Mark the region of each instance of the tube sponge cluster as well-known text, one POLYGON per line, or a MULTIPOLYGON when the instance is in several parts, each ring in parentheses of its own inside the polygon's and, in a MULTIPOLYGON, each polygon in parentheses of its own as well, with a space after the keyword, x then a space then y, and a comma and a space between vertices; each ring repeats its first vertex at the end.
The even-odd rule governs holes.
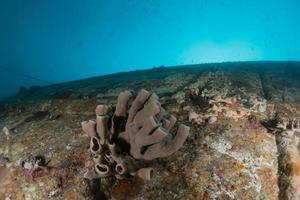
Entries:
POLYGON ((176 119, 173 115, 168 116, 162 107, 156 94, 151 94, 145 90, 141 90, 133 101, 129 110, 128 107, 132 94, 128 91, 120 93, 114 113, 107 105, 98 105, 96 109, 96 120, 86 121, 82 122, 82 129, 90 138, 90 151, 93 157, 94 169, 87 172, 85 178, 99 178, 113 176, 120 179, 131 176, 138 176, 146 180, 150 180, 153 173, 153 169, 146 166, 146 163, 154 159, 169 156, 178 150, 184 143, 189 133, 189 127, 182 124, 179 125, 177 132, 174 137, 169 133, 176 123, 176 119))

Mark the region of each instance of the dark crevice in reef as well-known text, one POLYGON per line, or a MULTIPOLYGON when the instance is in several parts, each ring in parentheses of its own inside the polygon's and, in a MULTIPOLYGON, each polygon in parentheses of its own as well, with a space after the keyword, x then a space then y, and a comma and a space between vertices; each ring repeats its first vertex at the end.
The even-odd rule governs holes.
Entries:
POLYGON ((201 72, 192 72, 194 73, 193 78, 190 78, 192 79, 188 81, 184 84, 176 89, 176 92, 184 91, 186 87, 187 87, 196 82, 197 82, 197 80, 202 76, 200 75, 204 74, 204 71, 199 71, 201 72))
POLYGON ((107 198, 102 190, 98 189, 101 188, 101 180, 99 179, 92 179, 94 180, 90 180, 89 183, 90 188, 92 196, 92 200, 106 200, 107 198))
POLYGON ((259 71, 261 72, 258 72, 259 75, 262 88, 263 96, 265 99, 269 101, 270 99, 271 101, 273 97, 272 96, 271 91, 270 93, 270 88, 268 88, 268 85, 267 81, 269 80, 267 80, 265 72, 259 71))
POLYGON ((24 122, 28 122, 26 123, 31 122, 40 121, 44 119, 49 116, 50 116, 50 112, 48 111, 39 111, 35 113, 31 116, 25 119, 24 122))
POLYGON ((279 196, 279 200, 286 200, 287 198, 287 190, 289 186, 289 177, 290 171, 288 165, 287 167, 286 158, 286 153, 284 148, 282 145, 282 138, 280 130, 274 133, 276 134, 275 135, 277 148, 278 156, 277 158, 278 162, 278 178, 279 196))
POLYGON ((277 159, 278 163, 277 170, 278 179, 277 181, 279 190, 278 199, 280 200, 284 200, 288 199, 287 196, 287 191, 289 187, 289 178, 290 170, 289 166, 287 166, 286 154, 286 150, 284 145, 283 144, 283 139, 281 133, 283 132, 280 130, 276 130, 276 127, 280 120, 279 114, 277 113, 276 113, 273 118, 263 121, 261 123, 268 131, 268 132, 272 133, 275 137, 277 149, 277 159))

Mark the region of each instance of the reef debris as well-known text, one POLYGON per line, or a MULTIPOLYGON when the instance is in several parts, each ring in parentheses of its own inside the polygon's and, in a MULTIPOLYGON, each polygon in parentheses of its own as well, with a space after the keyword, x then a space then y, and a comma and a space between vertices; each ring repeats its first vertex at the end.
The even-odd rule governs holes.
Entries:
POLYGON ((48 168, 48 163, 51 161, 46 161, 45 157, 40 155, 36 155, 38 156, 28 156, 26 159, 18 161, 19 165, 22 167, 24 174, 27 177, 31 177, 29 178, 34 179, 37 172, 42 171, 48 172, 49 166, 48 168))

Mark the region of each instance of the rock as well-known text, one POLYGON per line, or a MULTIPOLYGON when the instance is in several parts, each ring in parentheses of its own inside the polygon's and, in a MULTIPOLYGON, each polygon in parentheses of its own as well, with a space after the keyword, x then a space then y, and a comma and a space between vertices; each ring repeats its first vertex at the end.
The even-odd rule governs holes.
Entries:
POLYGON ((189 113, 189 121, 191 121, 197 119, 199 115, 195 112, 193 111, 189 113))
POLYGON ((258 111, 262 113, 266 111, 267 107, 267 105, 265 104, 262 104, 258 105, 258 111))
POLYGON ((254 115, 249 115, 248 118, 249 123, 252 124, 256 124, 257 120, 256 116, 254 115))
POLYGON ((70 144, 69 143, 66 147, 67 150, 71 150, 72 148, 70 144))
POLYGON ((277 199, 279 191, 277 183, 277 155, 276 142, 274 137, 261 127, 256 131, 236 128, 217 134, 211 134, 206 137, 204 142, 210 146, 210 151, 203 149, 196 149, 199 155, 186 171, 187 181, 188 186, 194 188, 192 193, 196 196, 201 198, 207 195, 207 199, 254 199, 258 197, 268 196, 269 199, 277 199), (205 189, 209 183, 210 190, 205 189), (250 138, 258 138, 254 142, 250 138), (233 147, 238 145, 240 148, 233 147), (196 173, 200 176, 195 176, 196 173))
POLYGON ((7 138, 8 136, 9 138, 10 133, 9 129, 6 127, 3 128, 3 132, 7 138))
POLYGON ((191 107, 190 106, 187 106, 183 107, 183 110, 186 111, 190 111, 191 109, 191 107))
POLYGON ((217 117, 213 116, 211 117, 209 117, 208 122, 210 124, 212 124, 216 122, 217 121, 217 117))
POLYGON ((203 124, 205 122, 205 118, 203 118, 203 116, 199 114, 195 113, 197 112, 191 111, 189 114, 189 121, 199 125, 203 124))
POLYGON ((29 162, 24 162, 23 164, 23 168, 29 170, 31 170, 33 168, 33 164, 29 162))
POLYGON ((178 104, 181 104, 185 102, 185 93, 183 92, 179 92, 172 96, 173 100, 174 98, 178 104))

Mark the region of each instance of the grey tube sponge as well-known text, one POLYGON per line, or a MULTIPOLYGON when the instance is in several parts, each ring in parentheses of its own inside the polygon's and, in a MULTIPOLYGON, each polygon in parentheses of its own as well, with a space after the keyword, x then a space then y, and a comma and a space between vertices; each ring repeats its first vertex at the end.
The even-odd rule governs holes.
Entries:
POLYGON ((96 129, 99 136, 100 142, 102 145, 105 144, 105 143, 109 136, 109 131, 107 126, 108 124, 109 117, 107 116, 97 116, 96 123, 97 121, 97 124, 96 129))
POLYGON ((95 111, 97 116, 101 116, 106 115, 108 114, 109 108, 107 105, 99 105, 97 106, 95 111))
POLYGON ((126 92, 121 92, 118 98, 118 102, 116 106, 115 115, 117 116, 121 116, 126 117, 127 109, 127 105, 129 100, 131 96, 131 93, 128 91, 124 91, 126 92))
POLYGON ((153 169, 151 168, 143 168, 141 169, 136 172, 135 171, 135 175, 145 180, 151 180, 153 176, 153 169))
POLYGON ((133 120, 137 112, 142 108, 143 108, 144 105, 147 100, 150 96, 150 94, 149 92, 145 90, 141 90, 133 102, 131 108, 129 110, 129 117, 128 115, 127 123, 129 123, 133 122, 133 120))
POLYGON ((110 165, 104 164, 95 164, 95 170, 100 177, 106 177, 112 175, 112 172, 109 166, 110 165))
POLYGON ((160 106, 159 97, 155 94, 151 94, 145 90, 141 90, 133 101, 128 111, 129 102, 132 95, 129 91, 120 92, 114 114, 110 115, 109 107, 105 105, 98 105, 96 109, 96 121, 91 120, 86 122, 82 122, 82 128, 85 133, 90 136, 90 150, 93 155, 94 167, 94 174, 90 172, 88 175, 99 176, 97 177, 115 176, 118 178, 123 178, 129 175, 137 176, 149 181, 153 174, 153 169, 146 167, 145 160, 152 160, 157 158, 169 156, 177 151, 184 143, 189 133, 189 127, 180 124, 177 132, 174 137, 169 133, 176 123, 176 118, 172 115, 167 118, 167 112, 160 106))
POLYGON ((156 158, 169 156, 175 152, 181 147, 188 136, 190 128, 189 127, 182 124, 181 124, 178 129, 177 133, 174 138, 170 140, 170 138, 168 137, 164 138, 164 140, 149 147, 147 149, 144 154, 142 158, 146 160, 152 160, 156 158))
POLYGON ((102 146, 101 146, 99 138, 98 138, 94 136, 90 138, 90 151, 94 154, 100 154, 102 150, 102 146))
POLYGON ((93 169, 91 169, 93 170, 89 169, 84 173, 83 177, 89 180, 96 179, 100 178, 100 175, 93 169))
POLYGON ((83 131, 90 137, 97 137, 96 126, 96 122, 92 120, 88 120, 90 121, 85 121, 81 123, 83 131))
POLYGON ((178 150, 182 146, 188 135, 189 131, 189 127, 182 125, 180 125, 177 133, 173 140, 170 141, 169 132, 176 122, 176 118, 172 116, 168 119, 162 119, 162 122, 159 121, 157 116, 160 112, 162 110, 158 98, 155 94, 151 95, 149 99, 145 100, 149 96, 147 92, 141 91, 138 95, 132 106, 134 109, 129 109, 129 116, 131 116, 131 120, 127 119, 126 128, 124 132, 120 133, 119 137, 127 141, 130 145, 130 154, 136 159, 152 160, 156 158, 169 156, 178 150), (142 104, 143 101, 144 107, 142 104))

